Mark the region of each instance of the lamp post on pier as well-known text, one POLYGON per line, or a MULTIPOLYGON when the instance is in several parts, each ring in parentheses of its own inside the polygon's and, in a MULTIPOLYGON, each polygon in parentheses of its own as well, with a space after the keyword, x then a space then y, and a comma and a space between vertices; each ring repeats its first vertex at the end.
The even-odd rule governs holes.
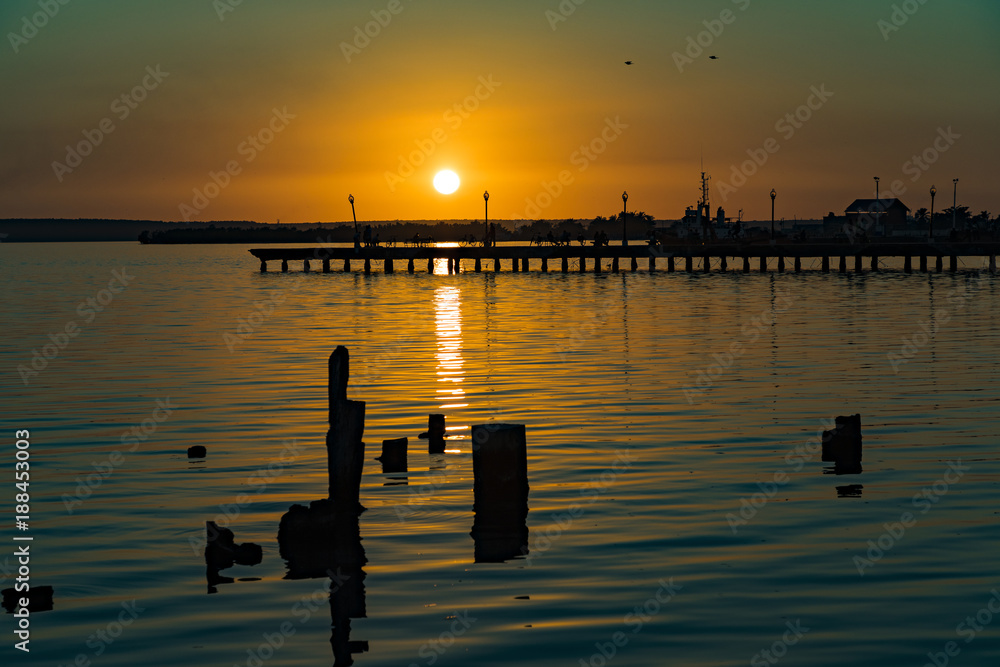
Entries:
POLYGON ((627 191, 624 191, 622 196, 623 202, 623 211, 622 215, 623 225, 623 233, 622 246, 628 246, 627 233, 627 203, 628 195, 627 191))
POLYGON ((771 240, 774 241, 775 239, 775 207, 776 191, 772 188, 770 195, 771 200, 772 204, 771 217, 771 240))
POLYGON ((484 198, 485 214, 484 221, 484 246, 489 248, 489 234, 488 211, 488 205, 489 195, 488 191, 485 191, 483 196, 484 198))
POLYGON ((928 236, 930 241, 933 241, 933 230, 934 208, 934 204, 936 193, 937 192, 936 187, 932 185, 930 189, 931 200, 931 207, 929 229, 929 234, 928 236))

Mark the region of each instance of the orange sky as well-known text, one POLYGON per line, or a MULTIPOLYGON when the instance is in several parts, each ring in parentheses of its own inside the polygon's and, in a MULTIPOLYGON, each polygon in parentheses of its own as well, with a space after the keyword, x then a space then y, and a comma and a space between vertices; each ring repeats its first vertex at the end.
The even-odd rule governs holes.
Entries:
POLYGON ((770 216, 770 188, 778 190, 777 217, 818 217, 874 193, 874 176, 880 176, 883 194, 896 180, 910 208, 930 206, 928 188, 938 185, 938 210, 951 205, 952 178, 960 178, 958 203, 1000 214, 995 179, 999 5, 990 1, 902 3, 914 13, 894 13, 892 4, 858 0, 824 3, 786 0, 643 1, 565 3, 516 1, 495 3, 397 1, 261 3, 217 1, 69 3, 41 21, 37 2, 13 0, 0 9, 6 43, 1 57, 5 103, 0 111, 0 217, 83 217, 304 222, 350 219, 349 193, 356 196, 359 219, 481 219, 484 189, 490 191, 490 218, 589 218, 619 211, 623 189, 630 193, 629 208, 672 220, 697 201, 701 158, 712 179, 711 204, 751 219, 770 216), (444 167, 462 176, 461 189, 448 197, 434 192, 430 181, 444 167))

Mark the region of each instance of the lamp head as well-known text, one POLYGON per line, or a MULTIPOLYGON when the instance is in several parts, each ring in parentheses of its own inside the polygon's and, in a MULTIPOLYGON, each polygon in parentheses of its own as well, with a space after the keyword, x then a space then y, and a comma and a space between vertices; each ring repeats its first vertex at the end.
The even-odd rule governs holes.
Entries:
POLYGON ((936 195, 937 190, 935 186, 932 186, 930 189, 930 193, 932 197, 936 195))
POLYGON ((624 199, 622 200, 627 202, 628 196, 628 195, 627 191, 624 191, 622 197, 624 199))
POLYGON ((488 191, 485 191, 484 194, 484 200, 487 201, 488 201, 489 197, 489 195, 488 191))
POLYGON ((772 189, 770 193, 770 196, 773 201, 776 197, 776 193, 775 189, 772 189))
POLYGON ((355 200, 352 194, 350 195, 349 196, 349 201, 352 205, 353 204, 355 200))

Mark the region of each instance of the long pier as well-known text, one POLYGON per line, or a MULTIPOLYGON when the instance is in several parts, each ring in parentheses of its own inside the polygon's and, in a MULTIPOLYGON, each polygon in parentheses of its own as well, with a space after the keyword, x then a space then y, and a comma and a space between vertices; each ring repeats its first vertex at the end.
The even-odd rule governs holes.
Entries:
POLYGON ((763 244, 727 243, 610 246, 576 245, 506 245, 487 248, 481 246, 367 247, 259 248, 248 251, 260 261, 260 272, 268 272, 268 262, 280 262, 282 272, 289 272, 289 262, 300 261, 305 272, 317 269, 327 274, 339 266, 343 272, 351 272, 356 267, 368 275, 378 265, 387 275, 403 269, 412 274, 426 266, 427 273, 434 273, 436 260, 447 260, 448 273, 485 270, 527 272, 533 259, 542 272, 557 271, 570 272, 570 260, 576 260, 574 272, 639 271, 641 262, 647 271, 692 272, 728 271, 733 260, 732 269, 749 274, 755 267, 761 272, 768 272, 771 260, 777 259, 775 270, 801 272, 803 259, 820 259, 822 271, 860 272, 867 268, 878 272, 882 258, 903 258, 905 272, 945 271, 957 271, 959 257, 981 257, 991 272, 996 272, 996 258, 1000 251, 1000 241, 949 242, 901 242, 881 241, 865 243, 817 242, 763 244))

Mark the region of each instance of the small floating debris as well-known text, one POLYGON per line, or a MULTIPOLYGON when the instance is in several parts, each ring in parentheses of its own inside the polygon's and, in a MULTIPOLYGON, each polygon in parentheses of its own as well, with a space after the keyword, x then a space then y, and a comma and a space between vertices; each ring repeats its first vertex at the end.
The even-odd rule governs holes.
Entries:
POLYGON ((835 462, 835 474, 860 474, 862 470, 861 462, 862 458, 862 447, 861 414, 856 414, 849 416, 839 416, 835 418, 835 429, 828 431, 824 431, 822 438, 822 462, 835 462))
POLYGON ((188 448, 187 455, 189 459, 201 459, 206 458, 207 454, 207 450, 205 446, 200 445, 196 445, 188 448))
POLYGON ((33 586, 27 591, 18 591, 14 588, 4 589, 2 593, 2 606, 9 613, 13 614, 20 610, 25 608, 31 613, 49 611, 53 609, 53 599, 54 589, 50 586, 33 586))

